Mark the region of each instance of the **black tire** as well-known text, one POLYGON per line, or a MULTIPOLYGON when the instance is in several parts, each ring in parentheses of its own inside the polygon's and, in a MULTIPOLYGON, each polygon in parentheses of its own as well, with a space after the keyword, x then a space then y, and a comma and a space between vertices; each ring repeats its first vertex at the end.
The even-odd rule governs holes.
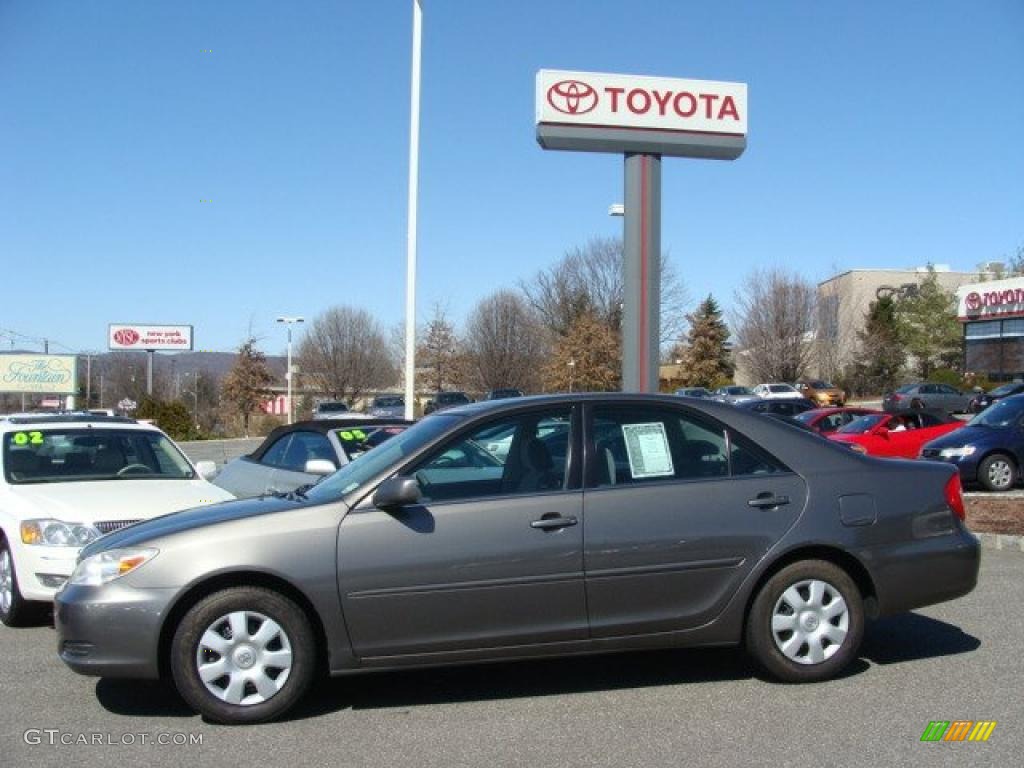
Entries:
POLYGON ((923 410, 925 406, 922 400, 914 398, 910 404, 910 408, 914 410, 923 410))
POLYGON ((1018 479, 1018 468, 1011 457, 1002 453, 994 453, 982 460, 978 468, 978 482, 987 490, 993 492, 1004 492, 1014 488, 1018 479))
MULTIPOLYGON (((0 598, 0 623, 10 627, 21 627, 30 626, 40 623, 46 615, 48 604, 24 599, 20 591, 13 555, 5 537, 0 534, 0 560, 5 561, 9 570, 9 605, 5 599, 0 598)), ((0 584, 0 590, 4 586, 0 584)))
MULTIPOLYGON (((769 675, 783 682, 798 683, 816 682, 832 678, 856 658, 863 637, 864 627, 863 599, 858 587, 844 570, 831 562, 819 560, 798 561, 783 568, 766 582, 756 596, 747 619, 745 638, 747 650, 769 675), (782 610, 788 607, 782 596, 792 587, 805 584, 810 581, 823 582, 842 598, 846 606, 845 637, 839 642, 824 641, 828 643, 823 652, 830 654, 821 661, 801 663, 784 654, 776 641, 776 634, 773 630, 773 616, 778 606, 782 610)), ((778 636, 782 643, 795 636, 791 631, 781 630, 778 636)), ((796 653, 807 647, 804 658, 809 658, 811 651, 809 644, 796 645, 796 653)), ((804 622, 804 614, 794 610, 793 615, 797 622, 804 622)), ((808 587, 801 587, 797 591, 809 594, 808 587)), ((819 625, 820 619, 814 622, 814 631, 819 625)), ((826 643, 818 642, 820 648, 826 643)))
POLYGON ((279 593, 265 588, 239 587, 226 589, 203 598, 188 610, 175 631, 170 650, 170 664, 176 688, 188 704, 211 721, 226 724, 245 724, 262 722, 279 717, 296 703, 309 688, 317 667, 316 644, 309 620, 303 610, 290 600, 279 593), (228 703, 211 692, 200 677, 197 665, 200 639, 220 618, 239 612, 258 614, 277 622, 291 649, 291 666, 280 689, 260 703, 242 704, 228 703))

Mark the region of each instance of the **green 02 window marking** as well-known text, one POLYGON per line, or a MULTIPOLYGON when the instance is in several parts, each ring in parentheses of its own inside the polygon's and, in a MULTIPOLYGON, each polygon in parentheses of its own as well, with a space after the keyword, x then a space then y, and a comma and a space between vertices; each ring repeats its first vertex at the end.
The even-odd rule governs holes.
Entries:
POLYGON ((358 429, 348 430, 340 431, 339 434, 342 439, 346 441, 359 440, 364 440, 366 437, 365 431, 358 429))
POLYGON ((19 432, 14 434, 12 439, 15 445, 22 446, 30 444, 33 445, 42 445, 44 442, 43 434, 39 431, 32 431, 28 432, 19 432))

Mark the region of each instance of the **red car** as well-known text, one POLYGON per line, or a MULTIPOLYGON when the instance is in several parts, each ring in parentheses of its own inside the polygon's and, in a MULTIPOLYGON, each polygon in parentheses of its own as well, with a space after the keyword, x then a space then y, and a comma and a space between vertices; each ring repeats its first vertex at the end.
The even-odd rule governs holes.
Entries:
POLYGON ((827 436, 831 440, 845 444, 856 451, 874 456, 887 457, 917 458, 924 443, 962 427, 966 423, 940 411, 928 410, 893 415, 882 413, 872 413, 858 418, 827 436))
POLYGON ((818 408, 806 411, 794 417, 798 421, 817 432, 824 435, 830 434, 861 416, 872 414, 881 414, 882 412, 874 409, 858 407, 830 407, 826 408, 818 408))

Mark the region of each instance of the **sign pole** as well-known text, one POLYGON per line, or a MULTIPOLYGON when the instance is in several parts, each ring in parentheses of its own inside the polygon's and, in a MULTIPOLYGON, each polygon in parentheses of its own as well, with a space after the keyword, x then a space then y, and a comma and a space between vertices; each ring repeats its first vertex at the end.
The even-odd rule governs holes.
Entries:
POLYGON ((407 247, 406 302, 405 315, 405 398, 405 419, 412 420, 415 416, 415 376, 416 316, 417 222, 420 103, 422 16, 420 0, 413 0, 413 13, 412 67, 410 97, 410 129, 408 197, 407 247))
POLYGON ((153 393, 153 374, 154 350, 147 350, 147 395, 151 397, 153 393))
POLYGON ((661 156, 656 154, 626 153, 624 157, 625 194, 624 213, 624 278, 622 385, 623 392, 657 392, 659 388, 660 336, 661 174, 661 156))

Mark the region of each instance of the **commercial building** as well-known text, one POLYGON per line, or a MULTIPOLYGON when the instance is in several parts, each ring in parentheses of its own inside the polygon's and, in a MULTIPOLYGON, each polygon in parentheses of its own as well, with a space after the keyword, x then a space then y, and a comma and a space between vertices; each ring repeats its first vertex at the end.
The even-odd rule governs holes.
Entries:
MULTIPOLYGON (((819 284, 817 288, 818 312, 817 353, 814 357, 817 363, 816 375, 825 378, 835 377, 854 361, 859 347, 859 334, 865 327, 866 316, 871 303, 883 295, 898 298, 913 294, 929 272, 928 266, 905 270, 893 269, 858 269, 846 271, 819 284)), ((933 269, 940 286, 949 291, 957 291, 963 286, 976 283, 985 278, 986 272, 955 272, 945 265, 934 265, 933 269)))
POLYGON ((958 318, 964 325, 964 369, 995 381, 1008 381, 1024 378, 1024 276, 1005 279, 971 283, 960 286, 957 291, 958 318))

